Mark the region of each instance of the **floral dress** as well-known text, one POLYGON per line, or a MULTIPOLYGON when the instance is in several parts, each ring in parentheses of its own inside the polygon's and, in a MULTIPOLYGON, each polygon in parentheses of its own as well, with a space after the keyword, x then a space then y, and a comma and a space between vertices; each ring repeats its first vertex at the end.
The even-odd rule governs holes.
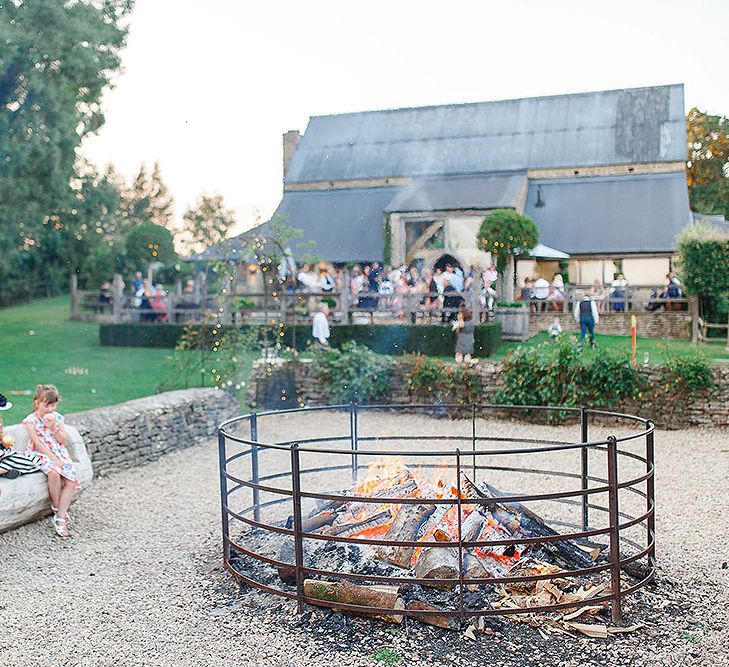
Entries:
MULTIPOLYGON (((54 471, 66 479, 75 483, 76 489, 80 488, 79 476, 68 451, 64 445, 58 441, 49 428, 45 420, 34 412, 27 416, 22 423, 30 425, 35 433, 39 441, 45 445, 61 461, 61 466, 55 466, 47 456, 37 451, 31 439, 25 452, 35 457, 41 470, 45 474, 54 471)), ((54 417, 60 428, 65 420, 59 413, 54 412, 48 415, 54 417)))

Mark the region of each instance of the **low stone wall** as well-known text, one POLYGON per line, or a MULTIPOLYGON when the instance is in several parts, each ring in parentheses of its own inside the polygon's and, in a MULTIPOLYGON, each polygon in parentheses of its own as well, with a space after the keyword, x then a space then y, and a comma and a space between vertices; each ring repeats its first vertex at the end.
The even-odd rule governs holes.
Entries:
MULTIPOLYGON (((638 312, 618 313, 613 312, 601 314, 596 329, 597 334, 631 335, 631 315, 636 314, 637 336, 656 338, 691 339, 691 314, 687 312, 638 312)), ((579 332, 579 326, 571 313, 556 312, 530 313, 529 324, 529 336, 543 331, 547 331, 556 317, 559 321, 563 330, 567 332, 579 332)))
POLYGON ((202 441, 214 438, 217 426, 223 421, 239 414, 240 408, 236 399, 228 393, 208 388, 200 388, 167 392, 106 407, 66 415, 67 423, 77 428, 83 438, 95 472, 102 475, 117 468, 125 468, 156 460, 165 453, 189 447, 202 441))
MULTIPOLYGON (((622 412, 653 419, 659 427, 666 427, 669 420, 672 428, 695 427, 729 427, 729 367, 713 367, 714 386, 709 390, 693 397, 688 404, 677 403, 670 387, 657 387, 657 379, 660 373, 660 367, 650 366, 646 371, 652 384, 657 390, 657 396, 649 400, 631 401, 612 407, 612 411, 622 412)), ((311 360, 302 360, 295 364, 288 361, 271 364, 258 360, 254 365, 249 388, 248 400, 251 407, 256 409, 266 397, 266 409, 284 409, 306 405, 323 405, 331 402, 327 397, 325 388, 317 378, 311 360)), ((414 403, 428 403, 435 398, 431 395, 413 394, 397 368, 391 376, 389 394, 382 402, 403 405, 414 403)), ((490 397, 503 386, 501 362, 480 362, 476 368, 481 376, 483 389, 482 403, 491 403, 490 397)))

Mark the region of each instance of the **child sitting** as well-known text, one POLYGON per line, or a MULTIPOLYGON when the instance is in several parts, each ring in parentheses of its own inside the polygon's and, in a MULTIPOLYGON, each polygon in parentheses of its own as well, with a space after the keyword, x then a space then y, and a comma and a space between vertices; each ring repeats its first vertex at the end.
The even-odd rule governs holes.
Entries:
POLYGON ((556 340, 558 336, 562 333, 562 328, 558 318, 555 318, 548 331, 549 334, 552 340, 556 340))
POLYGON ((66 447, 68 437, 63 424, 63 417, 55 411, 61 396, 54 385, 38 385, 34 397, 34 411, 23 420, 30 439, 26 453, 34 454, 43 473, 47 476, 48 488, 54 514, 52 520, 55 531, 61 537, 69 537, 70 519, 68 509, 75 491, 80 488, 79 477, 66 447))

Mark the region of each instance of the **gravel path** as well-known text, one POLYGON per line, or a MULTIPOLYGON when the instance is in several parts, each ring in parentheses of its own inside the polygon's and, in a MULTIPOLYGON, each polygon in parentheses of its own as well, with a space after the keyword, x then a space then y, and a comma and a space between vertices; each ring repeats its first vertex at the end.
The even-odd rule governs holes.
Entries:
MULTIPOLYGON (((659 585, 629 608, 628 618, 648 618, 649 627, 622 638, 603 641, 552 635, 547 641, 525 624, 504 623, 499 635, 470 642, 459 635, 412 624, 408 627, 389 628, 361 620, 341 620, 341 632, 330 637, 319 622, 329 613, 316 611, 300 620, 290 604, 255 592, 241 591, 220 565, 217 451, 212 443, 169 455, 159 462, 97 480, 72 507, 78 535, 64 542, 54 537, 48 519, 0 536, 0 665, 265 665, 269 667, 329 665, 383 665, 373 657, 377 648, 387 647, 403 666, 424 664, 555 665, 729 665, 729 569, 721 567, 729 558, 729 521, 726 506, 729 471, 729 432, 689 430, 657 434, 659 585)), ((321 435, 347 417, 319 413, 313 416, 288 416, 262 425, 261 438, 267 440, 321 435)), ((366 419, 360 433, 415 433, 424 421, 409 414, 366 419)), ((479 432, 553 435, 556 430, 521 424, 481 422, 479 432)), ((463 423, 428 420, 430 434, 471 428, 463 423)), ((575 428, 564 428, 558 437, 575 438, 575 428)))

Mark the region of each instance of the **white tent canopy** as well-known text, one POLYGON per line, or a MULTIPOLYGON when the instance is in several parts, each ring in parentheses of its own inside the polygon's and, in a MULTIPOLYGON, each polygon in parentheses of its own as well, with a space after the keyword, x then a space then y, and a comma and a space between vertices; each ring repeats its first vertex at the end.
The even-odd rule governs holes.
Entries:
POLYGON ((528 254, 532 257, 540 259, 553 259, 557 260, 570 258, 568 254, 540 243, 535 246, 528 254))

